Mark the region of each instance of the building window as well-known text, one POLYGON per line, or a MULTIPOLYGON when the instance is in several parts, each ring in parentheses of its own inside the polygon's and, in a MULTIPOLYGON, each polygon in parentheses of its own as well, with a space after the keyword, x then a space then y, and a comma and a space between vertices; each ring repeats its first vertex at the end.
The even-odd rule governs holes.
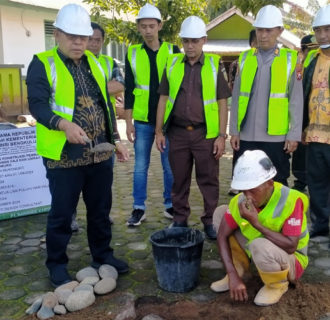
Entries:
POLYGON ((55 38, 53 34, 53 32, 55 28, 53 25, 54 21, 49 21, 45 20, 44 22, 45 38, 45 49, 48 50, 52 49, 55 45, 55 38))

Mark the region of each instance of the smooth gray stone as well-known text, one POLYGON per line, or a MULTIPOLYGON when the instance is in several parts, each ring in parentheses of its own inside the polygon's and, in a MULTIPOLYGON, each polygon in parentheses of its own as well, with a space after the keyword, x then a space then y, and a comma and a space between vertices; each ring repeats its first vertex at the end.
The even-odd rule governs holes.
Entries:
POLYGON ((67 311, 64 305, 56 305, 53 310, 55 314, 60 315, 64 315, 68 312, 67 311))
POLYGON ((53 309, 58 303, 58 299, 55 293, 51 292, 47 292, 43 297, 42 306, 47 307, 51 309, 53 309))
POLYGON ((44 294, 44 293, 39 292, 41 293, 36 293, 28 295, 24 300, 24 301, 26 304, 31 305, 37 300, 40 298, 43 298, 44 294))
POLYGON ((77 281, 82 282, 85 278, 90 277, 98 277, 98 273, 97 272, 94 268, 90 267, 87 267, 82 269, 77 272, 76 277, 77 281))
POLYGON ((100 280, 94 287, 94 292, 99 295, 101 295, 109 293, 113 291, 116 287, 116 280, 110 277, 100 280))
POLYGON ((62 289, 58 290, 55 290, 55 295, 56 295, 58 299, 58 303, 63 304, 65 304, 69 297, 73 292, 72 290, 68 289, 62 289))
POLYGON ((38 319, 44 320, 47 319, 51 318, 55 315, 52 308, 50 308, 47 306, 42 306, 38 312, 37 315, 38 319))
POLYGON ((99 275, 102 278, 100 279, 108 278, 110 278, 108 277, 115 279, 116 281, 118 277, 118 273, 117 271, 114 267, 110 265, 104 264, 105 265, 101 265, 98 271, 99 275))
POLYGON ((95 302, 95 296, 93 292, 82 290, 84 291, 77 291, 72 293, 67 301, 65 305, 66 309, 71 312, 77 311, 85 308, 91 305, 95 302))
POLYGON ((56 291, 64 289, 68 289, 72 291, 79 285, 79 282, 75 281, 70 281, 72 282, 69 282, 60 286, 55 289, 55 293, 56 295, 56 291))
POLYGON ((88 284, 81 284, 75 288, 74 291, 74 292, 79 291, 87 291, 94 292, 94 289, 92 285, 88 284))
POLYGON ((81 284, 86 284, 94 286, 97 282, 99 282, 100 279, 99 276, 89 276, 91 277, 87 277, 83 279, 85 280, 81 281, 81 284))
POLYGON ((26 247, 30 247, 39 246, 40 244, 40 240, 38 239, 27 239, 29 240, 25 240, 20 243, 20 245, 26 247))
POLYGON ((26 314, 30 315, 36 313, 40 308, 42 304, 43 298, 43 296, 40 296, 40 297, 36 299, 33 303, 25 312, 26 314))

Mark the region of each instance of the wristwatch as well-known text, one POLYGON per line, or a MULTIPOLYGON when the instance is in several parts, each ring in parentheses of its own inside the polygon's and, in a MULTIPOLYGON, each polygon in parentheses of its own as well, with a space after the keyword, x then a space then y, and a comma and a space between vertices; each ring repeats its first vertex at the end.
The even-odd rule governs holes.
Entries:
POLYGON ((226 133, 221 133, 220 132, 219 137, 222 137, 226 140, 228 136, 226 133))

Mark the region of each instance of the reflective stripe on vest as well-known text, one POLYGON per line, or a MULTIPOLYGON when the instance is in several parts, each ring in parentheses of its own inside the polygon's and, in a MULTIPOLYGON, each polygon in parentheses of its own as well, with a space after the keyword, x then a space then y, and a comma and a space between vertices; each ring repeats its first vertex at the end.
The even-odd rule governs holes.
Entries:
POLYGON ((315 57, 320 53, 320 49, 317 49, 309 51, 305 59, 304 64, 304 68, 307 68, 308 66, 315 57))
MULTIPOLYGON (((205 54, 204 64, 201 69, 202 91, 204 114, 206 121, 206 138, 213 138, 218 136, 219 132, 219 109, 216 97, 217 97, 217 79, 220 56, 209 54, 205 54)), ((184 75, 184 60, 183 62, 184 54, 174 54, 169 56, 166 69, 166 73, 169 84, 169 95, 164 116, 164 127, 166 128, 175 103, 176 98, 182 83, 184 75)))
MULTIPOLYGON (((148 122, 148 113, 150 82, 150 61, 145 49, 142 47, 142 43, 137 45, 131 45, 128 49, 127 57, 131 67, 135 82, 135 88, 133 91, 134 96, 133 115, 133 119, 141 121, 148 122)), ((160 47, 157 53, 156 57, 156 61, 159 83, 162 76, 163 71, 165 67, 168 55, 173 53, 173 44, 163 42, 160 47)))
MULTIPOLYGON (((110 56, 102 55, 103 54, 99 55, 98 60, 100 63, 105 74, 107 81, 111 81, 112 79, 112 74, 113 70, 114 62, 113 58, 109 57, 110 56)), ((115 109, 116 103, 116 99, 114 95, 110 95, 110 99, 115 115, 116 113, 116 107, 115 109)))
MULTIPOLYGON (((284 135, 288 132, 289 126, 289 107, 288 95, 290 80, 290 78, 295 69, 297 60, 297 52, 289 49, 279 49, 279 55, 274 58, 271 68, 271 78, 269 99, 268 106, 268 126, 267 131, 269 135, 284 135)), ((241 78, 241 83, 238 104, 238 118, 237 127, 238 131, 241 131, 241 125, 245 117, 250 99, 251 92, 258 66, 258 63, 256 55, 256 49, 253 48, 240 54, 239 63, 241 78)))
MULTIPOLYGON (((37 54, 37 56, 44 65, 50 88, 51 94, 49 101, 51 110, 56 114, 65 119, 71 122, 72 121, 75 105, 75 88, 74 81, 71 74, 60 57, 57 52, 57 46, 53 49, 42 53, 37 54)), ((37 153, 44 157, 55 160, 60 160, 62 151, 66 141, 66 137, 64 131, 55 130, 51 130, 37 122, 36 130, 37 136, 37 153)), ((106 84, 105 74, 100 64, 94 56, 89 51, 85 51, 85 54, 92 73, 98 85, 106 104, 107 103, 106 84)), ((112 137, 112 128, 110 112, 109 108, 107 106, 107 113, 110 133, 112 137)))
MULTIPOLYGON (((307 219, 306 214, 308 207, 308 199, 306 195, 295 190, 290 189, 277 182, 274 182, 274 190, 272 195, 265 207, 258 213, 258 219, 261 224, 268 229, 277 232, 281 232, 284 224, 291 215, 294 210, 297 201, 300 197, 303 203, 303 220, 297 248, 294 254, 304 269, 307 267, 308 262, 307 251, 309 236, 307 225, 307 219)), ((241 193, 232 199, 229 205, 229 210, 233 218, 237 224, 244 237, 248 240, 245 249, 246 253, 251 257, 251 253, 248 246, 254 239, 263 237, 262 233, 256 229, 246 220, 241 217, 238 204, 246 197, 241 193)))

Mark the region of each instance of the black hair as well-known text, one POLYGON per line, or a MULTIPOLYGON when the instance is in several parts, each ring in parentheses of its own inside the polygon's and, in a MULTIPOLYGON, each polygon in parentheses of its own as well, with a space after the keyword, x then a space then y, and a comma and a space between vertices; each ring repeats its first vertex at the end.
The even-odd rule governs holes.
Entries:
POLYGON ((103 39, 105 36, 105 32, 103 28, 98 24, 94 22, 91 22, 91 26, 93 30, 97 30, 96 29, 100 31, 102 35, 103 39))
POLYGON ((249 36, 249 44, 251 47, 251 43, 256 39, 256 30, 254 29, 250 31, 249 36))

